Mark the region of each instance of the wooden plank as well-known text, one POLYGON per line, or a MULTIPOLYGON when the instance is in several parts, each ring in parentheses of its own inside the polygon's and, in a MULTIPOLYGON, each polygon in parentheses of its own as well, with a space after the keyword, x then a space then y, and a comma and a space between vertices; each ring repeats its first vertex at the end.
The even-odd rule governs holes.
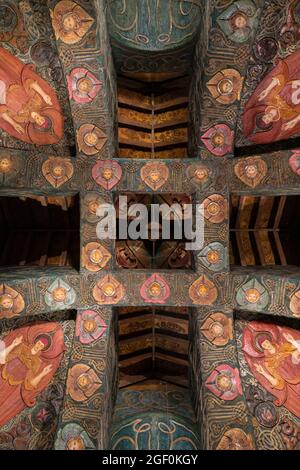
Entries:
POLYGON ((280 199, 275 219, 274 225, 274 229, 278 229, 279 227, 282 216, 287 198, 287 196, 281 196, 280 199))
POLYGON ((239 253, 242 266, 246 266, 255 265, 255 259, 252 248, 250 237, 248 230, 252 211, 256 198, 252 196, 241 196, 240 198, 236 223, 236 230, 237 228, 236 236, 239 253))
POLYGON ((261 265, 264 266, 271 265, 275 265, 275 260, 271 244, 268 236, 269 232, 266 230, 258 230, 254 232, 254 234, 259 254, 260 260, 261 265))
POLYGON ((255 229, 268 228, 272 211, 275 198, 270 196, 261 196, 259 199, 259 206, 257 215, 255 223, 255 229))
POLYGON ((285 255, 280 238, 279 232, 278 231, 274 231, 274 236, 277 249, 280 259, 281 265, 286 266, 287 266, 286 256, 285 255))

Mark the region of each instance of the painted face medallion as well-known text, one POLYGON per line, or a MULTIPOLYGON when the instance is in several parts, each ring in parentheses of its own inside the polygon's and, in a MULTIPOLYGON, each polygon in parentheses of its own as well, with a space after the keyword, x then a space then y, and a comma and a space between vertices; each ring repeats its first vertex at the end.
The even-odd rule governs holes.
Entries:
POLYGON ((156 304, 162 304, 166 302, 170 295, 170 289, 167 283, 163 277, 156 273, 147 279, 141 287, 140 292, 141 296, 145 302, 156 304))

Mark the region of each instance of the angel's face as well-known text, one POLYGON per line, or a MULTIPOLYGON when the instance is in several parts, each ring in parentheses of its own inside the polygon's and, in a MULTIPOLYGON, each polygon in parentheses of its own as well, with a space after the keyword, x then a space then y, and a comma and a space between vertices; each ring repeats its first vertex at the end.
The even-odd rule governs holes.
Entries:
POLYGON ((36 354, 43 350, 44 348, 44 343, 42 341, 38 340, 34 345, 32 349, 32 353, 35 354, 36 354))
POLYGON ((70 14, 66 15, 63 20, 63 27, 65 31, 70 32, 75 31, 77 27, 77 23, 76 18, 71 12, 70 14))

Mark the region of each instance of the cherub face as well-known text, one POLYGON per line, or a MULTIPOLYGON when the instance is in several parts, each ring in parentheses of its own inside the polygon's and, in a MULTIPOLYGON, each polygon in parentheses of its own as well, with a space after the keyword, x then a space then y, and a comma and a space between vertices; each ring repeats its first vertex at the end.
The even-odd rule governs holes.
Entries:
POLYGON ((113 176, 113 172, 111 168, 105 168, 103 171, 102 175, 105 180, 110 180, 113 176))
POLYGON ((268 108, 270 109, 266 112, 264 114, 262 118, 263 122, 268 125, 269 124, 274 121, 278 118, 278 110, 275 108, 268 108))
POLYGON ((151 295, 155 297, 160 295, 161 291, 161 288, 159 284, 155 282, 156 283, 153 283, 150 287, 150 291, 151 295))
POLYGON ((68 32, 69 32, 73 31, 77 29, 77 20, 74 14, 70 13, 64 17, 62 22, 64 30, 68 32))
POLYGON ((103 287, 103 291, 105 295, 110 297, 114 295, 115 291, 115 288, 113 284, 108 283, 103 287))
POLYGON ((220 146, 224 145, 224 136, 222 134, 218 133, 213 136, 212 141, 214 145, 214 146, 218 147, 222 147, 220 146))
POLYGON ((272 344, 269 340, 264 340, 261 344, 262 348, 269 351, 273 351, 274 349, 274 348, 272 344))
POLYGON ((233 22, 234 26, 238 29, 242 29, 246 27, 247 25, 247 18, 242 14, 237 14, 234 18, 233 22))
POLYGON ((195 177, 200 180, 201 180, 207 177, 207 170, 205 169, 200 169, 202 168, 195 170, 195 177))
POLYGON ((90 333, 95 331, 97 325, 96 324, 94 320, 90 320, 88 319, 84 321, 83 327, 86 332, 90 333))
POLYGON ((102 261, 103 259, 103 255, 100 249, 95 249, 90 252, 89 257, 91 262, 96 264, 102 261))
POLYGON ((0 296, 0 307, 5 310, 8 310, 12 308, 13 306, 13 298, 8 294, 2 294, 4 295, 0 296))
POLYGON ((98 140, 98 136, 93 132, 89 132, 84 136, 84 140, 87 145, 90 146, 95 146, 97 144, 98 140))
POLYGON ((97 209, 99 205, 97 201, 94 200, 90 202, 88 206, 89 212, 92 214, 96 214, 97 209))
POLYGON ((78 377, 77 382, 78 385, 80 387, 78 388, 85 389, 89 386, 91 382, 89 376, 86 374, 82 374, 78 377))
POLYGON ((258 171, 257 166, 255 165, 247 165, 245 169, 245 172, 248 177, 253 178, 257 175, 258 171))
POLYGON ((222 336, 223 332, 223 327, 220 323, 216 322, 211 326, 211 332, 216 336, 214 337, 218 337, 222 336))
POLYGON ((228 79, 224 79, 223 81, 222 79, 218 86, 220 93, 225 95, 229 94, 233 92, 233 83, 228 79))
POLYGON ((88 78, 81 78, 77 83, 77 87, 78 91, 84 94, 87 94, 92 90, 93 86, 91 80, 88 78))
POLYGON ((226 375, 221 375, 217 378, 217 382, 218 388, 219 388, 223 391, 230 390, 232 385, 232 383, 231 378, 226 375))
POLYGON ((33 112, 32 111, 31 116, 34 121, 38 126, 42 126, 44 125, 46 121, 44 117, 42 116, 37 112, 33 112))
POLYGON ((0 161, 0 172, 6 173, 5 172, 9 171, 9 170, 11 166, 11 161, 7 158, 2 158, 0 161))
POLYGON ((35 355, 36 354, 44 349, 45 346, 44 345, 42 341, 38 340, 34 345, 32 349, 32 351, 35 355))
POLYGON ((67 449, 70 450, 83 450, 85 447, 83 440, 79 437, 74 437, 70 439, 69 440, 67 444, 67 449))
POLYGON ((53 291, 52 295, 53 299, 58 302, 61 302, 65 300, 67 295, 66 289, 65 289, 62 287, 58 287, 53 291))

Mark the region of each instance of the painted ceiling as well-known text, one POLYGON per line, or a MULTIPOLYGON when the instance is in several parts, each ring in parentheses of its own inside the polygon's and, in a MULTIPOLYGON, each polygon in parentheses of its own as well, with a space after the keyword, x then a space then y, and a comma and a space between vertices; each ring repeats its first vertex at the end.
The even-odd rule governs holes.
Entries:
POLYGON ((300 39, 300 2, 296 0, 160 0, 152 3, 146 0, 3 0, 0 11, 0 449, 129 449, 138 434, 134 448, 185 449, 300 449, 300 338, 299 217, 297 210, 300 187, 300 97, 299 43, 300 39), (102 203, 116 204, 118 194, 129 194, 132 201, 191 202, 204 205, 204 247, 187 255, 180 240, 137 243, 132 240, 99 240, 96 235, 97 209, 102 203), (148 433, 141 436, 136 424, 141 422, 148 433), (172 435, 156 431, 172 427, 172 435))

